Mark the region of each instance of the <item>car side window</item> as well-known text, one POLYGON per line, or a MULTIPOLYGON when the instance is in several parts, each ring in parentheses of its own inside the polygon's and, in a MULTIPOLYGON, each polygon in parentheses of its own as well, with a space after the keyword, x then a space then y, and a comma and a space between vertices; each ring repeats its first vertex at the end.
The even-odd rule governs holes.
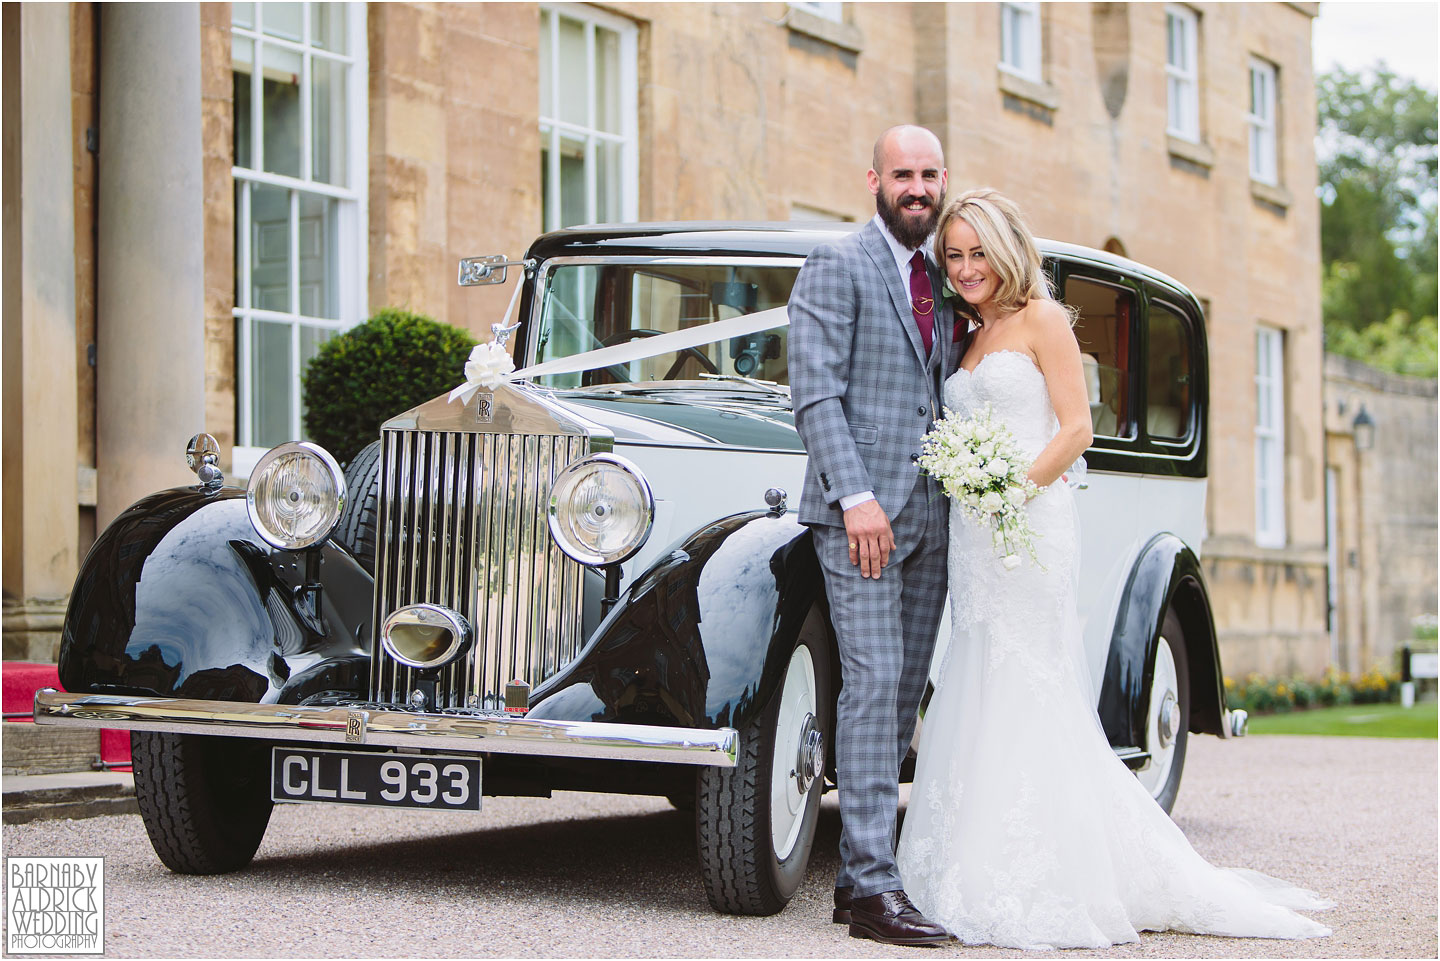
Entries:
POLYGON ((1133 290, 1074 275, 1065 280, 1063 301, 1078 312, 1074 330, 1080 348, 1092 419, 1092 430, 1096 436, 1123 438, 1134 436, 1131 408, 1129 358, 1133 319, 1136 315, 1136 296, 1133 290))
POLYGON ((1146 404, 1146 431, 1152 437, 1165 440, 1184 440, 1190 433, 1193 378, 1192 373, 1192 352, 1184 320, 1176 310, 1160 302, 1152 302, 1148 315, 1148 340, 1146 370, 1147 399, 1146 404))

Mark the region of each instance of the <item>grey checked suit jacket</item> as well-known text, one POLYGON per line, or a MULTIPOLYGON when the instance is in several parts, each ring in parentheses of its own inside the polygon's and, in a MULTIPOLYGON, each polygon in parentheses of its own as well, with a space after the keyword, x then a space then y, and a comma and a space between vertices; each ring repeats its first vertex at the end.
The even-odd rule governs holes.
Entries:
MULTIPOLYGON (((927 359, 911 310, 909 293, 881 230, 872 219, 863 229, 832 245, 819 246, 810 255, 798 277, 789 302, 789 367, 796 426, 810 458, 799 510, 800 522, 844 526, 839 498, 872 489, 882 509, 892 520, 905 504, 920 474, 913 458, 940 411, 940 383, 953 368, 952 319, 937 308, 934 349, 927 359)), ((930 266, 931 283, 939 301, 940 275, 930 266)))

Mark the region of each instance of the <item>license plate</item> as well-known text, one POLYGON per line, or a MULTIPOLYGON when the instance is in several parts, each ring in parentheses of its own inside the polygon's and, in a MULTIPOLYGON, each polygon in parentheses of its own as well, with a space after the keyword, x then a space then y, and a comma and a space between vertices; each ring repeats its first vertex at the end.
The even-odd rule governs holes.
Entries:
POLYGON ((340 803, 439 810, 479 810, 481 806, 481 759, 477 757, 403 755, 274 747, 272 754, 272 800, 279 801, 340 803))

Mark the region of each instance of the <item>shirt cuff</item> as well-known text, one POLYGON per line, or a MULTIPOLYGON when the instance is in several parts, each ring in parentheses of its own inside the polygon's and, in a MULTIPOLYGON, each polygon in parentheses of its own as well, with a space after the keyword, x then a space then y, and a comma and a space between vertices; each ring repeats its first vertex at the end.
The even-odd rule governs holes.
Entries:
POLYGON ((869 490, 855 494, 842 496, 839 501, 842 511, 847 510, 864 503, 876 499, 873 491, 869 490))

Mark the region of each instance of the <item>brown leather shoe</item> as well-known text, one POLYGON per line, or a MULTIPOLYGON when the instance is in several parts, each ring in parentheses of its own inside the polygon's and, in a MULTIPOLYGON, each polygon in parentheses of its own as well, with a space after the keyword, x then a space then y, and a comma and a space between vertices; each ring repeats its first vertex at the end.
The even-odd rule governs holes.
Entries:
POLYGON ((882 943, 900 945, 935 945, 949 942, 951 938, 944 928, 925 918, 914 906, 902 889, 865 897, 852 897, 851 904, 849 933, 851 937, 871 939, 882 943))
POLYGON ((851 907, 853 887, 849 886, 837 886, 834 890, 834 909, 832 915, 832 922, 838 924, 849 924, 851 920, 851 907))

